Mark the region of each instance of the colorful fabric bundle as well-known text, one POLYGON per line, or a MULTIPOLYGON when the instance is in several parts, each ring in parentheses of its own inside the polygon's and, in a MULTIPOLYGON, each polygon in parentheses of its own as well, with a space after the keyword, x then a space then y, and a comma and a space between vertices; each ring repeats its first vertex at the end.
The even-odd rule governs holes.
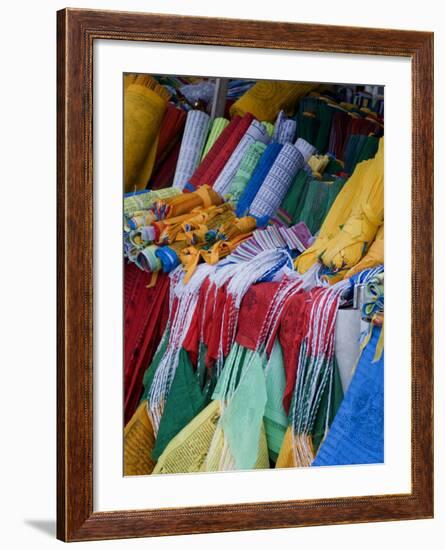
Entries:
MULTIPOLYGON (((204 164, 209 159, 209 166, 201 178, 202 184, 206 184, 213 186, 221 172, 239 143, 247 131, 253 120, 252 115, 248 114, 242 117, 233 129, 225 142, 220 143, 219 138, 215 143, 204 160, 204 164), (213 150, 215 148, 215 155, 213 150)), ((196 186, 192 178, 191 182, 196 188, 196 186)), ((222 138, 224 134, 224 131, 220 137, 222 138)), ((226 130, 230 128, 229 125, 226 130)))
POLYGON ((287 114, 291 114, 294 110, 298 100, 305 95, 316 88, 319 84, 305 83, 298 83, 278 81, 268 81, 264 80, 258 82, 251 88, 237 101, 232 106, 230 111, 232 116, 237 114, 244 115, 250 112, 256 119, 270 122, 274 122, 280 110, 284 110, 287 114))
POLYGON ((221 195, 225 195, 227 192, 239 166, 250 145, 256 142, 260 142, 266 145, 270 139, 265 127, 261 123, 254 119, 238 144, 221 172, 213 185, 214 190, 221 195))
POLYGON ((208 207, 212 205, 219 205, 223 202, 220 196, 208 186, 203 186, 193 193, 184 193, 178 196, 161 201, 157 201, 156 205, 156 209, 158 213, 157 219, 171 218, 185 214, 198 207, 208 207))
POLYGON ((255 168, 247 185, 241 195, 238 202, 236 212, 238 217, 241 217, 245 215, 249 212, 251 205, 280 152, 283 146, 275 142, 273 142, 268 145, 255 168))
POLYGON ((174 179, 173 186, 182 189, 189 180, 198 165, 200 161, 205 142, 208 132, 210 121, 210 116, 201 111, 196 110, 192 110, 187 113, 187 119, 185 127, 174 179))
POLYGON ((124 104, 124 187, 126 192, 145 188, 150 177, 155 160, 159 132, 169 97, 168 91, 148 75, 125 75, 124 104))
POLYGON ((126 194, 124 197, 124 216, 128 217, 132 217, 133 213, 143 210, 149 209, 155 201, 164 199, 179 195, 181 191, 175 188, 172 188, 153 191, 151 190, 144 190, 133 193, 126 194))
MULTIPOLYGON (((381 117, 353 102, 361 100, 355 87, 328 86, 323 97, 314 91, 318 84, 262 81, 234 87, 239 91, 225 103, 225 114, 231 109, 232 121, 219 117, 212 122, 206 113, 192 109, 192 103, 201 108, 210 100, 213 83, 200 78, 159 77, 173 95, 170 105, 163 99, 165 115, 159 117, 156 98, 148 108, 147 101, 160 85, 144 76, 140 102, 156 123, 150 143, 145 142, 143 166, 153 172, 148 182, 152 189, 175 183, 170 189, 133 192, 124 197, 124 254, 129 261, 125 266, 125 321, 124 376, 125 400, 124 475, 201 472, 379 462, 383 461, 383 315, 384 305, 383 144, 381 117), (360 331, 366 324, 371 328, 359 338, 360 331)), ((136 77, 125 80, 125 89, 131 91, 136 77)), ((135 128, 133 138, 147 139, 135 128)))
POLYGON ((303 166, 304 162, 304 158, 296 146, 286 143, 282 147, 264 181, 251 204, 249 213, 263 223, 267 223, 268 219, 276 213, 290 186, 296 174, 303 166))
POLYGON ((334 353, 334 337, 335 321, 342 293, 350 286, 346 282, 327 289, 320 288, 312 290, 307 332, 301 343, 296 374, 296 381, 290 409, 290 425, 277 461, 277 467, 287 467, 291 466, 302 467, 311 465, 321 439, 326 435, 343 397, 342 390, 334 353))
POLYGON ((209 183, 208 176, 212 165, 217 159, 231 137, 235 132, 242 118, 236 115, 221 133, 207 153, 205 157, 201 162, 189 180, 189 184, 185 189, 194 190, 191 188, 196 188, 209 183))
POLYGON ((214 144, 217 140, 225 128, 229 125, 229 121, 225 118, 221 117, 218 117, 213 120, 206 142, 201 158, 201 162, 205 157, 214 144))
POLYGON ((374 239, 378 229, 383 222, 383 137, 379 143, 379 149, 375 158, 359 163, 354 172, 345 184, 334 202, 320 230, 319 236, 312 246, 296 259, 296 267, 302 274, 319 260, 325 265, 334 271, 351 268, 358 263, 374 239))

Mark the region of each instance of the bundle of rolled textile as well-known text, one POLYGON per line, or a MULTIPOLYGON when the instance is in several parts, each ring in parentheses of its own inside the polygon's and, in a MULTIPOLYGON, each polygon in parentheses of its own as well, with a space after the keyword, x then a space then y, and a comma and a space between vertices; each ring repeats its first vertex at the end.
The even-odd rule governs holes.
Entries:
POLYGON ((131 75, 125 77, 125 116, 123 230, 124 284, 124 474, 140 475, 372 463, 383 462, 384 186, 383 98, 368 96, 364 87, 229 79, 227 101, 212 118, 216 85, 211 78, 131 75), (352 350, 345 362, 345 348, 352 350))

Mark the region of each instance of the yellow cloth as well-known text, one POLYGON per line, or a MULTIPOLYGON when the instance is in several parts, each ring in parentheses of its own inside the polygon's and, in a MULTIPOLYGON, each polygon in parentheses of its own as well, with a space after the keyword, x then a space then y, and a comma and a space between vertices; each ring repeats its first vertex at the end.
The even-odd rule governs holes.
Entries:
POLYGON ((305 467, 310 466, 315 457, 311 435, 307 434, 302 434, 292 435, 292 428, 289 426, 286 431, 276 464, 276 468, 305 467))
POLYGON ((384 263, 384 225, 381 225, 377 233, 374 241, 371 245, 366 255, 353 267, 346 273, 345 277, 348 278, 366 269, 372 268, 376 266, 384 263))
POLYGON ((151 174, 153 168, 156 152, 159 132, 169 97, 168 91, 151 77, 147 75, 127 75, 124 80, 124 178, 125 192, 144 189, 151 174))
MULTIPOLYGON (((224 433, 218 423, 221 415, 220 400, 214 400, 171 440, 160 457, 154 469, 152 474, 204 472, 230 470, 234 468, 234 462, 224 438, 224 433)), ((258 456, 254 469, 268 469, 269 465, 266 435, 263 427, 260 433, 258 456)))
POLYGON ((124 475, 128 476, 133 475, 146 475, 151 473, 154 467, 155 463, 151 458, 151 454, 154 444, 155 439, 152 425, 147 413, 147 401, 144 401, 138 408, 124 429, 124 475))
POLYGON ((191 193, 182 193, 181 195, 170 198, 163 201, 159 201, 160 203, 164 202, 168 204, 168 212, 166 217, 169 218, 176 217, 181 215, 190 213, 195 208, 200 207, 207 208, 213 205, 220 205, 223 201, 221 197, 212 188, 207 185, 203 185, 198 190, 191 193))
POLYGON ((378 229, 383 222, 384 206, 384 183, 383 179, 384 157, 384 142, 382 137, 379 142, 379 148, 375 158, 361 162, 356 167, 353 173, 336 198, 320 230, 319 235, 314 244, 299 256, 294 263, 300 273, 304 273, 319 260, 333 271, 351 268, 358 263, 375 237, 378 229))
POLYGON ((288 114, 293 114, 296 104, 299 99, 318 87, 318 83, 299 83, 276 81, 259 81, 234 103, 230 110, 231 116, 238 115, 242 116, 246 113, 250 113, 259 120, 263 121, 274 122, 280 110, 284 110, 288 114))
POLYGON ((213 401, 204 409, 185 427, 170 441, 160 457, 152 474, 177 473, 189 473, 203 471, 202 469, 220 417, 220 405, 219 401, 213 401))

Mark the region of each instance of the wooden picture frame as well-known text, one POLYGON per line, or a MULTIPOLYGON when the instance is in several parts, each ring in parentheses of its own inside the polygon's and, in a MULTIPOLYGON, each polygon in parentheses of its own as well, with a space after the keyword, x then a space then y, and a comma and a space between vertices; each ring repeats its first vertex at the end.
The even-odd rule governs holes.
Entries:
POLYGON ((70 9, 65 9, 57 13, 57 92, 58 254, 58 282, 57 529, 57 538, 66 541, 87 540, 278 528, 301 526, 426 518, 433 517, 433 33, 397 30, 373 29, 316 25, 70 9), (412 444, 412 492, 405 494, 196 507, 108 512, 93 512, 93 184, 92 138, 93 102, 92 90, 94 41, 99 39, 227 46, 406 57, 412 62, 412 444))

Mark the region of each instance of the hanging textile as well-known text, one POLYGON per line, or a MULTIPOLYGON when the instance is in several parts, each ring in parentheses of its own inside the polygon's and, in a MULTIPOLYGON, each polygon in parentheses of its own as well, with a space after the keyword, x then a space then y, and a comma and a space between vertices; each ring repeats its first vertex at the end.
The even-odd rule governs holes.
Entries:
POLYGON ((336 178, 332 181, 320 181, 316 179, 312 179, 307 182, 307 191, 305 197, 304 203, 299 214, 299 220, 306 224, 311 234, 315 235, 319 230, 336 197, 341 190, 345 182, 343 178, 336 178))
POLYGON ((144 401, 138 408, 124 430, 124 476, 137 475, 146 475, 151 474, 155 465, 155 461, 151 457, 151 450, 153 447, 155 438, 151 423, 147 413, 147 405, 144 401))
POLYGON ((169 282, 168 277, 160 276, 152 288, 147 288, 149 281, 148 275, 132 264, 126 264, 124 274, 126 293, 124 317, 124 391, 125 423, 127 423, 135 411, 141 395, 143 375, 146 367, 151 361, 165 328, 168 316, 168 296, 169 282))
POLYGON ((145 188, 150 177, 154 165, 159 132, 169 97, 168 91, 148 75, 125 75, 124 105, 124 187, 126 192, 145 188))
POLYGON ((189 180, 198 165, 199 164, 207 135, 210 122, 210 117, 206 113, 196 110, 192 110, 187 113, 187 117, 174 179, 173 186, 182 189, 189 180))
POLYGON ((339 409, 325 440, 321 446, 312 465, 317 466, 382 463, 384 459, 384 358, 383 353, 377 361, 375 355, 382 328, 374 325, 370 340, 362 352, 356 371, 342 404, 339 409))

